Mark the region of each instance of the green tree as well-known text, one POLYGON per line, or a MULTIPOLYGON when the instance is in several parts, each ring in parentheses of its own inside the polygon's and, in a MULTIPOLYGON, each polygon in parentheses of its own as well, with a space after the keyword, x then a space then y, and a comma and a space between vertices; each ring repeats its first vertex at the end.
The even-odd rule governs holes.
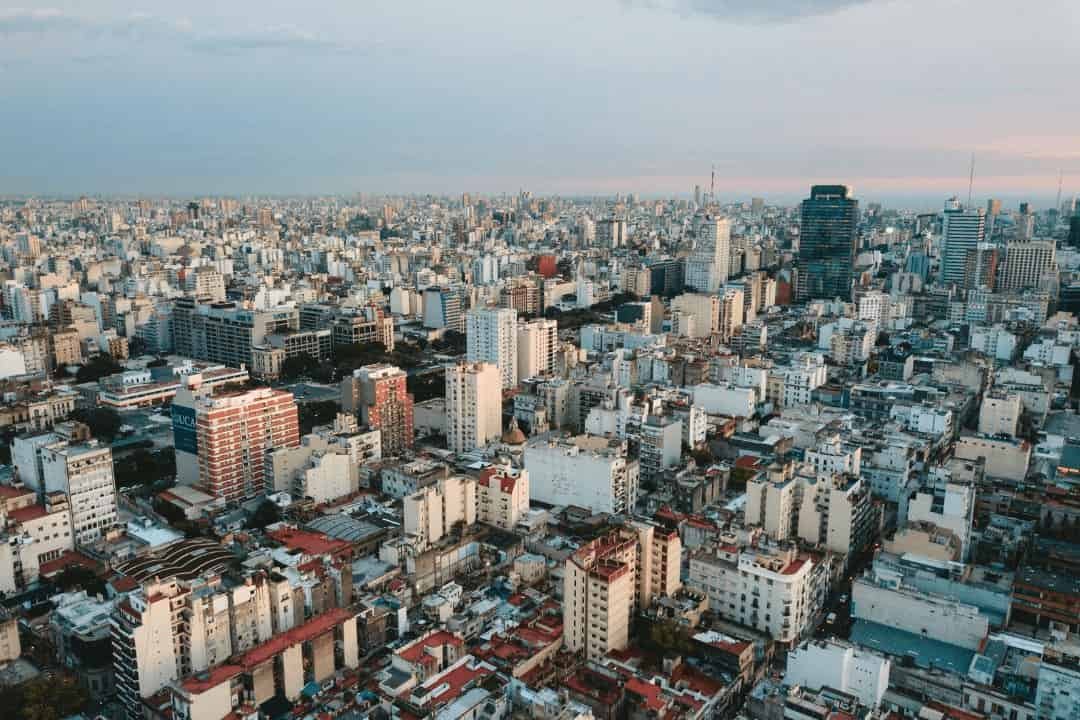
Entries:
POLYGON ((317 359, 307 354, 301 354, 286 359, 282 364, 281 373, 283 379, 291 381, 303 377, 312 377, 318 370, 319 364, 317 359))
POLYGON ((111 442, 116 436, 122 423, 120 415, 113 408, 103 407, 76 409, 70 416, 70 418, 86 424, 94 437, 111 442))
POLYGON ((334 399, 304 403, 300 405, 298 411, 298 417, 301 435, 305 435, 311 432, 314 427, 331 423, 340 409, 338 404, 334 399))
POLYGON ((19 701, 15 705, 5 704, 5 718, 8 712, 12 713, 13 720, 59 720, 79 712, 88 705, 89 697, 85 690, 69 678, 53 679, 39 677, 20 685, 19 701))
POLYGON ((76 375, 76 380, 80 383, 95 382, 106 376, 119 372, 123 369, 112 357, 103 353, 91 357, 78 371, 76 375))
POLYGON ((55 586, 65 592, 83 589, 90 595, 103 595, 105 591, 105 583, 90 569, 80 565, 71 565, 63 570, 54 580, 55 586))
POLYGON ((281 514, 276 504, 266 499, 255 511, 247 524, 248 528, 253 529, 260 529, 278 522, 281 518, 281 514))

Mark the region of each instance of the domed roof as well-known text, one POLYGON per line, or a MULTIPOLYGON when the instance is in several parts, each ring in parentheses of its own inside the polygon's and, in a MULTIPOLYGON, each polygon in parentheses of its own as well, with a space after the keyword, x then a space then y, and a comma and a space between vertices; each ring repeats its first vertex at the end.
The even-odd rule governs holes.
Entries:
POLYGON ((526 439, 524 434, 518 426, 516 418, 512 418, 509 428, 502 434, 502 443, 509 445, 521 445, 525 443, 526 439))

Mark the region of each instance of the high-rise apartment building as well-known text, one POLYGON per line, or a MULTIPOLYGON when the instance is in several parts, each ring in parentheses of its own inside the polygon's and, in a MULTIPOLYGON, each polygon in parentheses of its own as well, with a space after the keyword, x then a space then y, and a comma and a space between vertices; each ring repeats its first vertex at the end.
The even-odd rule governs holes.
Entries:
POLYGON ((440 479, 435 483, 422 488, 405 498, 403 504, 403 533, 421 552, 451 533, 457 523, 471 527, 477 520, 477 492, 476 479, 454 475, 440 479))
POLYGON ((510 309, 482 308, 470 311, 466 316, 467 354, 468 361, 475 363, 481 362, 494 364, 498 367, 502 388, 512 388, 518 384, 518 338, 517 311, 510 309))
POLYGON ((201 385, 201 376, 190 376, 176 394, 172 407, 172 414, 178 483, 197 485, 210 494, 234 502, 254 497, 265 490, 268 478, 266 457, 273 449, 298 446, 299 442, 298 411, 293 395, 287 391, 263 388, 213 395, 201 385))
POLYGON ((1056 273, 1056 243, 1051 240, 1020 240, 1009 242, 1006 247, 1005 259, 1000 275, 1000 281, 996 286, 997 291, 1012 292, 1038 287, 1041 279, 1048 274, 1056 273))
POLYGON ((91 440, 84 443, 72 444, 62 443, 41 448, 40 457, 44 487, 47 492, 63 492, 68 496, 71 509, 71 527, 75 542, 79 545, 89 544, 102 537, 108 529, 117 523, 117 501, 111 449, 91 440))
POLYGON ((726 218, 707 215, 702 220, 697 243, 691 255, 686 262, 685 284, 702 293, 714 293, 726 282, 729 275, 730 259, 730 223, 726 218))
POLYGON ((605 248, 617 248, 625 246, 627 239, 627 225, 625 220, 611 218, 601 220, 595 224, 595 242, 597 246, 605 248))
POLYGON ((452 288, 429 287, 424 290, 423 301, 423 316, 424 327, 432 329, 439 329, 443 328, 460 332, 465 331, 463 300, 461 294, 452 288))
POLYGON ((717 331, 721 342, 728 343, 739 331, 743 325, 744 317, 744 294, 741 289, 733 287, 727 287, 722 290, 720 297, 717 331))
POLYGON ((216 269, 206 266, 187 271, 184 277, 184 288, 191 297, 202 300, 203 299, 218 302, 224 301, 226 298, 224 277, 216 269))
POLYGON ((584 654, 589 659, 599 658, 611 651, 625 648, 629 642, 630 625, 638 611, 649 606, 657 596, 671 596, 680 588, 681 543, 677 532, 646 523, 633 522, 612 530, 575 551, 565 562, 563 605, 564 643, 570 651, 584 654))
POLYGON ((500 438, 502 422, 502 383, 498 367, 494 364, 461 362, 446 369, 446 430, 449 449, 455 452, 464 452, 483 447, 489 442, 500 438))
POLYGON ((518 325, 517 336, 517 377, 516 384, 528 378, 554 373, 556 367, 556 353, 559 347, 558 326, 556 320, 540 319, 518 325))
POLYGON ((816 185, 811 188, 810 197, 802 201, 798 259, 798 291, 800 299, 819 298, 831 299, 838 297, 846 300, 850 298, 854 263, 856 252, 856 234, 859 217, 858 201, 852 197, 850 187, 842 185, 816 185))
POLYGON ((269 311, 245 310, 230 302, 202 303, 193 298, 177 298, 172 313, 173 344, 176 354, 195 359, 221 363, 230 367, 252 366, 253 346, 265 344, 268 335, 293 331, 299 328, 299 311, 293 307, 284 307, 269 311))
POLYGON ((112 648, 118 698, 132 720, 141 718, 142 699, 152 695, 180 677, 181 637, 185 594, 176 581, 172 580, 148 585, 133 592, 118 605, 112 619, 112 648))
POLYGON ((682 322, 681 327, 693 337, 707 337, 719 329, 720 304, 721 300, 717 294, 693 293, 685 293, 674 298, 671 304, 672 312, 682 318, 693 317, 693 323, 682 322))
POLYGON ((976 250, 985 239, 986 223, 985 211, 981 208, 965 208, 957 198, 953 197, 946 202, 943 214, 942 228, 940 277, 942 284, 964 286, 969 253, 976 250))
POLYGON ((398 367, 386 364, 375 364, 362 367, 354 371, 352 376, 342 381, 342 406, 344 410, 358 414, 362 423, 373 429, 379 429, 381 436, 381 451, 383 456, 396 455, 411 449, 414 441, 414 399, 407 389, 407 374, 398 367))

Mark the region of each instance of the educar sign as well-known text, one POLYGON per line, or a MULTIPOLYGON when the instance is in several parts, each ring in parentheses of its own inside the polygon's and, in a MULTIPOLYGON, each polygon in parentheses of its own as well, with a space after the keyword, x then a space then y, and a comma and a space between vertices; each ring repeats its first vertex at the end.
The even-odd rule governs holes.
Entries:
POLYGON ((175 405, 172 408, 172 421, 174 433, 174 445, 176 450, 193 454, 197 454, 196 414, 194 409, 175 405))

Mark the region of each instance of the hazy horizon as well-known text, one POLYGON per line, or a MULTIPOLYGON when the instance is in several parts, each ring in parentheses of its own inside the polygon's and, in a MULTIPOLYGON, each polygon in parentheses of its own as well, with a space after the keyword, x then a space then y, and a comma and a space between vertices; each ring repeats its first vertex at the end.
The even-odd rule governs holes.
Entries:
POLYGON ((173 14, 132 13, 121 1, 51 2, 46 7, 0 8, 0 77, 6 101, 0 124, 5 163, 0 192, 9 195, 207 195, 446 194, 532 190, 535 194, 689 196, 695 183, 707 187, 714 163, 720 200, 757 196, 795 202, 817 182, 851 184, 861 200, 936 208, 950 195, 966 196, 971 152, 978 158, 974 197, 1030 200, 1037 208, 1052 205, 1062 171, 1064 199, 1080 190, 1080 94, 1070 91, 1079 62, 1080 7, 1058 0, 1024 9, 1024 23, 1014 22, 1015 4, 999 0, 598 0, 585 5, 562 0, 518 8, 487 0, 449 5, 428 0, 365 8, 342 2, 321 2, 301 11, 280 0, 226 4, 195 0, 173 14))

